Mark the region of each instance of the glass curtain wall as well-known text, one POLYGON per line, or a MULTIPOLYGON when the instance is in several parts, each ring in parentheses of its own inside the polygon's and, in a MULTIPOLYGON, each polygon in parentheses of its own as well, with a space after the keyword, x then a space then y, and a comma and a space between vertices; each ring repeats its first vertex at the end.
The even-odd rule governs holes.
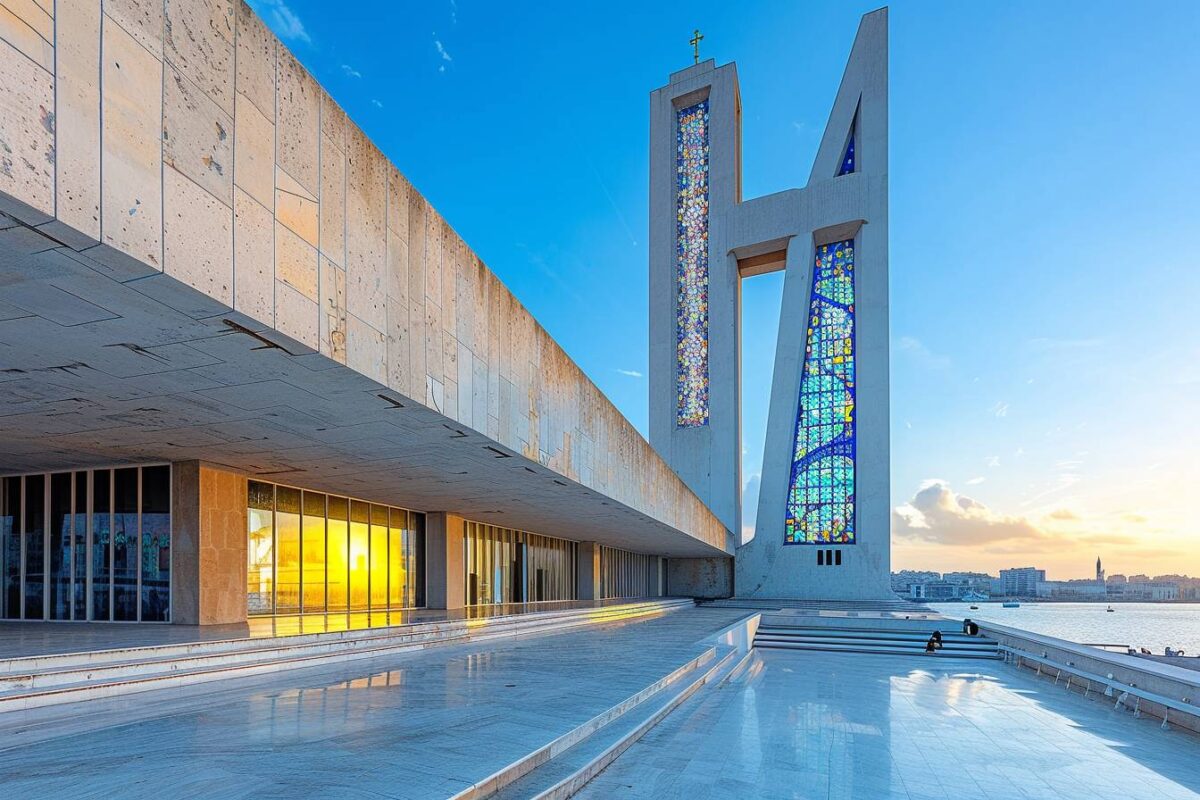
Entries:
POLYGON ((652 555, 640 554, 609 547, 601 547, 601 598, 650 597, 661 596, 662 592, 660 584, 660 558, 652 555))
POLYGON ((576 584, 577 543, 569 541, 471 521, 466 521, 464 531, 465 600, 467 605, 486 605, 573 600, 577 597, 576 584))
POLYGON ((419 607, 424 604, 423 580, 424 515, 412 511, 269 483, 249 481, 248 521, 248 608, 250 615, 343 612, 419 607))
POLYGON ((0 618, 66 621, 170 621, 171 534, 169 464, 4 477, 0 479, 0 618))

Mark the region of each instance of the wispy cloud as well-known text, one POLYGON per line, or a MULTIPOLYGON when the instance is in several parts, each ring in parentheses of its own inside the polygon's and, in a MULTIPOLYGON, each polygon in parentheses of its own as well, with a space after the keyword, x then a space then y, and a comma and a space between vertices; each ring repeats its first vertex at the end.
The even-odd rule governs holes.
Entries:
POLYGON ((897 352, 905 355, 917 365, 926 369, 939 370, 948 368, 951 364, 950 358, 933 352, 918 339, 911 336, 902 336, 896 342, 895 348, 897 352))
POLYGON ((342 71, 349 77, 358 78, 362 77, 362 73, 350 65, 343 63, 341 66, 342 71))
POLYGON ((284 0, 250 0, 250 5, 279 37, 287 41, 295 41, 311 44, 312 40, 300 19, 284 0))
POLYGON ((967 485, 978 485, 984 483, 986 479, 982 476, 978 476, 970 479, 966 481, 967 485))
MULTIPOLYGON (((447 62, 452 62, 453 58, 448 52, 441 40, 437 38, 436 32, 433 32, 433 40, 436 50, 442 61, 447 62)), ((445 64, 441 64, 439 67, 439 72, 445 72, 445 64)))
POLYGON ((994 455, 988 456, 985 460, 986 466, 994 468, 1000 466, 1000 460, 999 456, 994 455))
POLYGON ((382 102, 377 99, 371 98, 371 104, 378 108, 383 108, 384 106, 382 102))
POLYGON ((1009 404, 1001 401, 997 401, 990 411, 998 418, 1003 418, 1008 416, 1009 404))
POLYGON ((639 371, 619 368, 615 370, 618 373, 629 377, 640 378, 644 377, 643 373, 639 371))

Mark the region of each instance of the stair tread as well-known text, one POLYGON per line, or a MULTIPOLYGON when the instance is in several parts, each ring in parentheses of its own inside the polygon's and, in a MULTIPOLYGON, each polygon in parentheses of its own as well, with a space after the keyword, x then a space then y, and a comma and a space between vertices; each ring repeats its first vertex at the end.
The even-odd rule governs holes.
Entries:
POLYGON ((696 667, 685 675, 651 695, 637 706, 599 729, 578 743, 537 767, 491 796, 497 800, 514 800, 532 797, 566 779, 585 767, 609 748, 626 737, 673 702, 681 694, 688 691, 694 682, 707 676, 707 683, 718 681, 730 672, 737 663, 735 650, 717 656, 717 660, 696 667))
MULTIPOLYGON (((26 683, 0 691, 0 710, 20 701, 79 692, 83 695, 115 687, 151 684, 170 679, 209 675, 249 673, 273 665, 302 667, 347 655, 369 657, 374 653, 382 656, 402 648, 454 643, 479 636, 504 635, 507 628, 514 628, 511 635, 549 630, 574 624, 603 624, 605 619, 595 614, 597 609, 580 609, 578 614, 562 613, 547 617, 532 615, 513 616, 497 630, 472 632, 454 629, 433 630, 402 626, 375 629, 379 634, 348 638, 326 633, 327 638, 298 642, 292 637, 243 641, 274 643, 269 645, 176 655, 158 654, 154 658, 93 663, 58 664, 50 668, 15 671, 0 675, 0 683, 26 683), (69 679, 59 682, 39 683, 38 677, 59 676, 69 679), (170 668, 182 662, 189 665, 182 668, 170 668)), ((605 607, 623 615, 633 611, 648 612, 684 605, 676 600, 605 607)), ((81 695, 70 702, 87 698, 81 695)))

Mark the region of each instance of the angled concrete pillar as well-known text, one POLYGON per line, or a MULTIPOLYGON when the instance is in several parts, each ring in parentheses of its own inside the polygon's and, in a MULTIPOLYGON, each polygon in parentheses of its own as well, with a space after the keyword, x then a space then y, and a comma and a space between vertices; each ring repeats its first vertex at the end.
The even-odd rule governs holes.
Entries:
POLYGON ((595 600, 602 599, 601 580, 601 562, 600 558, 601 546, 594 542, 580 542, 578 548, 577 575, 577 600, 595 600))
POLYGON ((427 607, 433 609, 459 609, 465 606, 464 553, 463 547, 464 521, 462 517, 446 512, 434 512, 426 514, 426 589, 427 607))

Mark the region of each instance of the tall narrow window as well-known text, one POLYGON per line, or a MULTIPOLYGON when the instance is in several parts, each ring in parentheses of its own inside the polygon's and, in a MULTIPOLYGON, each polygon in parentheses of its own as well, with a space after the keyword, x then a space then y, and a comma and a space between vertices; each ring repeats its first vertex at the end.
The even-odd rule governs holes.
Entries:
POLYGON ((370 569, 370 607, 377 610, 388 608, 388 577, 389 551, 388 547, 389 525, 389 508, 372 504, 371 510, 370 555, 369 559, 370 569))
POLYGON ((276 612, 282 614, 297 613, 300 609, 301 574, 300 569, 300 521, 301 501, 300 490, 279 485, 276 489, 276 612))
POLYGON ((25 544, 24 609, 24 618, 39 620, 44 618, 45 566, 45 475, 30 475, 25 477, 25 498, 24 507, 25 515, 24 540, 25 544))
POLYGON ((390 512, 390 525, 388 543, 389 580, 388 601, 392 607, 397 608, 412 605, 407 600, 407 590, 409 583, 409 573, 406 555, 409 550, 407 528, 407 512, 392 508, 390 512))
POLYGON ((248 569, 247 578, 248 614, 273 613, 274 606, 274 485, 250 481, 248 488, 248 569))
POLYGON ((114 469, 113 562, 113 621, 137 621, 138 553, 138 468, 114 469))
POLYGON ((50 500, 49 541, 49 620, 69 620, 71 613, 71 556, 72 528, 71 509, 72 473, 55 473, 50 476, 51 493, 50 500))
POLYGON ((326 572, 327 566, 326 543, 326 495, 305 491, 303 496, 302 543, 303 565, 303 609, 304 613, 321 612, 326 611, 326 572))
POLYGON ((21 549, 22 501, 21 476, 2 478, 3 484, 0 488, 0 570, 0 617, 7 619, 19 619, 21 610, 21 572, 22 554, 21 549))
POLYGON ((855 540, 855 345, 854 244, 851 240, 818 246, 814 265, 805 354, 801 378, 791 473, 785 513, 785 544, 852 544, 855 540))
POLYGON ((75 489, 74 498, 73 525, 73 620, 87 620, 87 521, 88 499, 88 472, 80 471, 74 474, 75 489))
POLYGON ((677 427, 694 427, 707 425, 709 417, 708 393, 709 385, 708 358, 708 182, 709 116, 707 99, 677 111, 676 194, 677 227, 676 234, 677 324, 677 427))
POLYGON ((91 619, 99 621, 111 620, 112 571, 112 470, 97 470, 93 473, 92 572, 92 600, 91 619))
POLYGON ((141 532, 141 621, 169 622, 170 608, 171 527, 170 504, 170 466, 142 467, 141 532))
POLYGON ((356 611, 367 610, 369 606, 369 584, 370 574, 369 553, 370 549, 369 536, 369 504, 351 500, 350 505, 350 549, 349 558, 350 580, 350 609, 356 611))
POLYGON ((330 496, 328 500, 327 543, 327 596, 328 610, 342 612, 349 608, 349 582, 348 571, 349 535, 348 522, 349 504, 347 498, 330 496))

